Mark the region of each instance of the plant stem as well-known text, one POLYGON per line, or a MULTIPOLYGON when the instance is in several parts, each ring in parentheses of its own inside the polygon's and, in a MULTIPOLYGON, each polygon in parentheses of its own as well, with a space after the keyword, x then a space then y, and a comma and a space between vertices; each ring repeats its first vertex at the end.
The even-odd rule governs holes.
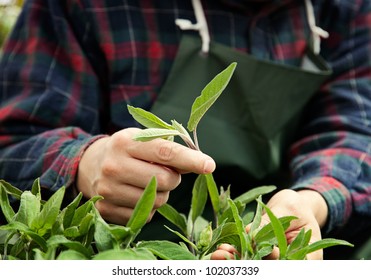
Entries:
POLYGON ((193 136, 196 149, 196 150, 200 151, 198 140, 197 133, 197 127, 195 127, 195 129, 193 131, 193 136))
MULTIPOLYGON (((194 233, 194 224, 192 224, 192 229, 190 235, 188 239, 193 243, 194 243, 194 237, 193 239, 194 233)), ((195 248, 193 246, 189 245, 189 249, 193 255, 196 255, 195 248)))
POLYGON ((214 225, 215 223, 214 228, 217 228, 219 225, 218 213, 214 211, 214 225))
POLYGON ((196 150, 198 150, 197 146, 195 145, 189 135, 187 138, 187 135, 180 135, 180 136, 189 148, 196 150))

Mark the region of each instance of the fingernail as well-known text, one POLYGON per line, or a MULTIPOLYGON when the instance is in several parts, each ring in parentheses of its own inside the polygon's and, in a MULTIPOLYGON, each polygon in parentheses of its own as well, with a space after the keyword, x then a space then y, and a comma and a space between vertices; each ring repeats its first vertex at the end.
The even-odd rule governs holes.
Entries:
POLYGON ((215 167, 215 162, 213 160, 209 159, 210 160, 206 160, 204 164, 203 171, 203 173, 212 173, 215 169, 216 165, 215 167))

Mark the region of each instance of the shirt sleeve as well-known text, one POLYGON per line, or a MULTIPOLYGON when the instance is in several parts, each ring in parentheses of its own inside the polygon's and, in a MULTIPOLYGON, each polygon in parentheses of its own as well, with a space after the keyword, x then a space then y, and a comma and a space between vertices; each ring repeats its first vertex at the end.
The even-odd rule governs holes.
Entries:
POLYGON ((335 24, 328 29, 330 37, 323 42, 322 54, 329 62, 333 70, 333 75, 312 101, 305 114, 305 123, 298 141, 291 148, 292 159, 291 164, 294 180, 293 189, 312 189, 321 193, 327 202, 329 213, 327 224, 323 230, 327 233, 343 227, 352 219, 361 218, 363 224, 371 225, 371 100, 371 8, 370 1, 360 1, 357 8, 343 5, 341 14, 336 8, 324 13, 328 21, 335 24))
MULTIPOLYGON (((78 24, 71 21, 74 17, 83 20, 84 15, 78 4, 69 3, 70 1, 35 1, 27 1, 15 27, 5 46, 0 68, 0 177, 22 189, 31 188, 33 181, 39 177, 42 187, 54 191, 63 186, 70 187, 74 182, 80 157, 85 148, 96 139, 100 129, 101 101, 99 97, 102 90, 100 81, 97 77, 95 62, 88 56, 89 51, 81 47, 88 38, 89 24, 78 24)), ((100 69, 104 69, 103 62, 100 69)))

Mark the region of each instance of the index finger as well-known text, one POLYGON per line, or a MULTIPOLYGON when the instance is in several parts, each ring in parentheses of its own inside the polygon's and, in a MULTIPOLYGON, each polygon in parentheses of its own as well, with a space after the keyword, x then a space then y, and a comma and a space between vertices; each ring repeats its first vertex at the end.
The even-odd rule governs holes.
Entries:
POLYGON ((216 166, 215 161, 209 156, 200 151, 194 150, 177 143, 162 139, 155 139, 147 142, 138 142, 130 146, 127 151, 132 157, 155 163, 179 170, 183 173, 191 172, 199 174, 205 174, 213 172, 216 166))

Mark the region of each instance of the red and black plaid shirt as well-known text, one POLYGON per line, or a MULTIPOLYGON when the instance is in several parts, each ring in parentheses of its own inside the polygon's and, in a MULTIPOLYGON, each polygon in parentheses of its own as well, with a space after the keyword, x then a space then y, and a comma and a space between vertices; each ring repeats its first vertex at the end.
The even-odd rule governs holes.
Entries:
MULTIPOLYGON (((182 33, 198 33, 179 30, 174 22, 177 17, 196 21, 190 0, 28 0, 24 9, 5 47, 0 66, 0 177, 24 189, 30 188, 34 179, 40 177, 42 185, 54 191, 63 185, 73 186, 82 151, 98 137, 135 124, 125 109, 127 104, 149 109, 166 79, 173 62, 182 33)), ((333 70, 333 75, 323 86, 312 102, 298 142, 292 144, 291 165, 295 188, 310 188, 321 192, 329 205, 328 231, 344 225, 352 215, 369 217, 363 221, 371 221, 371 2, 367 0, 312 0, 318 25, 330 33, 330 37, 322 42, 321 54, 333 70)), ((261 58, 289 65, 299 65, 310 36, 304 1, 243 1, 203 0, 212 40, 261 58)))

